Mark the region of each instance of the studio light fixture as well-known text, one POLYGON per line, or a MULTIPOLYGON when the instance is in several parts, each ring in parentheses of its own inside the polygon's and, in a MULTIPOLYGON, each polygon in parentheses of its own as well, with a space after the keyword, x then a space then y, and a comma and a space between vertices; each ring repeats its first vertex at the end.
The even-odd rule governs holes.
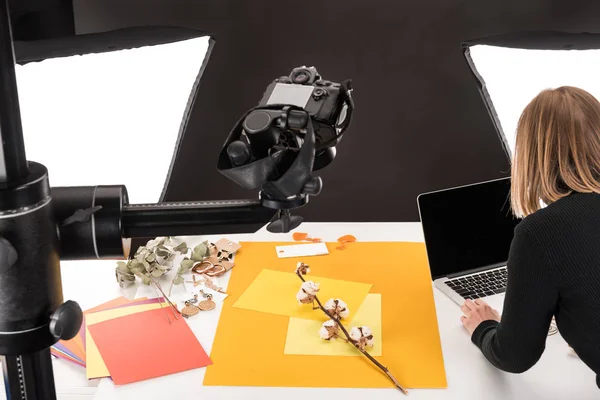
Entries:
POLYGON ((18 65, 16 71, 27 159, 45 164, 50 172, 49 179, 52 186, 72 186, 126 184, 131 203, 154 203, 160 200, 171 164, 176 154, 182 124, 186 121, 186 110, 208 53, 210 37, 204 36, 175 42, 122 50, 54 58, 18 65))
POLYGON ((586 90, 600 99, 600 82, 597 77, 600 64, 600 50, 590 49, 568 50, 551 50, 512 48, 488 45, 475 45, 470 48, 470 55, 474 68, 484 82, 489 98, 483 97, 485 101, 489 102, 488 107, 495 111, 501 130, 500 134, 504 137, 511 159, 514 153, 515 135, 519 117, 526 105, 542 90, 567 85, 579 87, 586 90))

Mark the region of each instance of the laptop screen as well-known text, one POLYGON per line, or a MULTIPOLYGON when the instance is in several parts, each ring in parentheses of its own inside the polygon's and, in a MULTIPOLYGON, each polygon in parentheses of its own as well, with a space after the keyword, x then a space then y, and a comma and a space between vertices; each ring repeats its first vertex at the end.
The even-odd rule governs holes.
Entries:
POLYGON ((461 272, 499 264, 507 261, 514 230, 519 220, 513 217, 510 205, 510 177, 497 180, 423 194, 418 197, 418 203, 431 272, 433 279, 461 272))

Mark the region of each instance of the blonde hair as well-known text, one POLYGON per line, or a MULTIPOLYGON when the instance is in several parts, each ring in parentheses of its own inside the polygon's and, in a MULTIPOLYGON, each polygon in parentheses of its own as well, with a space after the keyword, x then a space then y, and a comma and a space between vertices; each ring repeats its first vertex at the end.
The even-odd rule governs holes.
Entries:
POLYGON ((511 179, 511 201, 513 212, 517 217, 524 217, 540 209, 541 203, 550 204, 574 192, 591 193, 600 193, 600 102, 587 91, 574 87, 564 86, 556 89, 542 91, 525 108, 519 120, 516 135, 515 153, 513 157, 511 179))

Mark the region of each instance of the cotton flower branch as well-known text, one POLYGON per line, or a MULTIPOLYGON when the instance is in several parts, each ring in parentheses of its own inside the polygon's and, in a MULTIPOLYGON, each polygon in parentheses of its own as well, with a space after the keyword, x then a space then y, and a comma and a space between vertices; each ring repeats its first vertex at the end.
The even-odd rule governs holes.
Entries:
POLYGON ((387 375, 392 381, 397 388, 405 394, 408 394, 407 390, 403 388, 389 370, 366 351, 366 347, 372 347, 374 343, 373 333, 370 328, 364 326, 352 328, 350 334, 341 322, 341 319, 347 318, 349 314, 348 306, 339 299, 330 299, 323 305, 317 295, 320 286, 314 282, 305 280, 303 276, 310 272, 309 265, 299 262, 296 268, 296 274, 302 281, 301 289, 297 294, 297 300, 302 304, 312 304, 314 309, 321 309, 327 316, 329 320, 325 322, 319 331, 320 337, 325 340, 330 340, 336 338, 340 338, 351 344, 387 375), (341 329, 345 339, 338 334, 341 329), (318 307, 314 307, 314 303, 317 303, 318 307))

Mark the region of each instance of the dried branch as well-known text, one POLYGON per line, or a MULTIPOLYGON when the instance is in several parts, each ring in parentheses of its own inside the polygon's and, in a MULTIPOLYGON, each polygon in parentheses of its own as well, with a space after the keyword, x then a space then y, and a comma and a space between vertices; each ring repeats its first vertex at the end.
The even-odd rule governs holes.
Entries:
MULTIPOLYGON (((344 326, 339 319, 334 317, 322 304, 318 297, 315 294, 314 299, 318 303, 318 308, 322 310, 331 320, 335 321, 338 326, 342 331, 346 337, 346 341, 351 344, 364 355, 374 364, 385 373, 399 390, 406 395, 408 395, 408 391, 400 385, 400 384, 397 380, 387 368, 379 362, 365 350, 360 348, 357 344, 356 341, 351 338, 348 332, 344 326)), ((297 270, 296 275, 304 282, 306 282, 303 276, 301 270, 297 270)))

